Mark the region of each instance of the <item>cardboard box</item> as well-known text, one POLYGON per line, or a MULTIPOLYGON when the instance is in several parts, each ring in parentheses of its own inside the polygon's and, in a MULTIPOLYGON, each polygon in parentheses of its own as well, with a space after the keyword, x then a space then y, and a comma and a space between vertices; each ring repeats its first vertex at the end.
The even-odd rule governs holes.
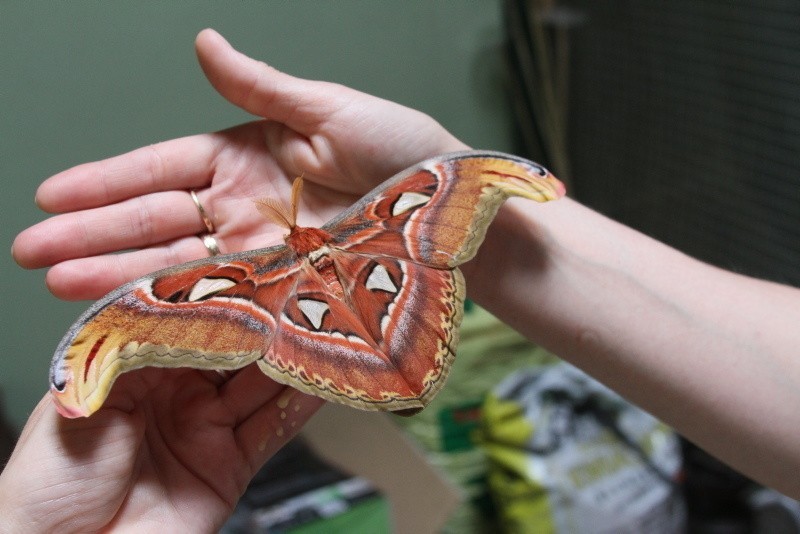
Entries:
POLYGON ((439 532, 461 500, 460 491, 436 469, 428 463, 423 453, 391 420, 391 416, 383 413, 365 412, 340 405, 328 404, 304 427, 303 436, 322 458, 346 472, 363 477, 371 481, 390 501, 394 530, 398 534, 419 534, 439 532))

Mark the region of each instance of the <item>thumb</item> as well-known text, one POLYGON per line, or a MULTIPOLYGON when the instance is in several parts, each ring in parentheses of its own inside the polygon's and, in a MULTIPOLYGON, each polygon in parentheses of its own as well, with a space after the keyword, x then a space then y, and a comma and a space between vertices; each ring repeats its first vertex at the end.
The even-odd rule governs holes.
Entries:
POLYGON ((194 44, 200 65, 210 83, 222 96, 235 105, 258 116, 281 123, 301 133, 309 132, 323 122, 335 108, 335 103, 329 99, 319 99, 320 87, 325 83, 300 79, 284 73, 260 61, 255 60, 237 51, 218 33, 211 29, 205 29, 198 34, 194 44))
POLYGON ((94 531, 111 521, 124 499, 135 465, 144 430, 143 418, 115 410, 105 410, 97 417, 67 420, 58 415, 48 393, 33 412, 5 469, 0 476, 0 500, 17 524, 26 526, 19 531, 30 531, 31 525, 42 531, 94 531))

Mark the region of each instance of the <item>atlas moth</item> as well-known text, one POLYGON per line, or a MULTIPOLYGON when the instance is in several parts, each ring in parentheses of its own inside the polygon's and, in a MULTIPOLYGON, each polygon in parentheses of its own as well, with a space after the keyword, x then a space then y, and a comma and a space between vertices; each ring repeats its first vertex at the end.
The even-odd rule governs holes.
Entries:
POLYGON ((542 202, 562 197, 565 187, 542 166, 518 157, 494 152, 467 151, 431 158, 390 178, 321 228, 294 226, 300 187, 294 188, 292 211, 282 210, 269 200, 261 207, 290 228, 283 245, 207 258, 164 269, 119 287, 90 307, 68 331, 56 349, 50 372, 50 388, 59 412, 66 417, 88 416, 101 407, 118 375, 145 366, 235 370, 255 362, 268 377, 301 391, 361 409, 391 411, 408 415, 419 411, 441 390, 454 359, 466 290, 459 265, 473 258, 501 204, 512 195, 542 202))

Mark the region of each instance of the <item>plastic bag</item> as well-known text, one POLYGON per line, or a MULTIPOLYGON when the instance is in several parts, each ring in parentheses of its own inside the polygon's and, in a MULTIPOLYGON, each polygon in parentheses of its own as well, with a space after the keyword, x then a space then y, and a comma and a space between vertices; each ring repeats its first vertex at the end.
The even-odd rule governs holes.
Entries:
POLYGON ((677 482, 681 467, 680 444, 674 431, 567 363, 547 368, 516 372, 497 386, 484 404, 482 427, 483 446, 489 460, 489 485, 504 528, 507 532, 604 533, 672 533, 684 531, 686 522, 685 506, 677 482))

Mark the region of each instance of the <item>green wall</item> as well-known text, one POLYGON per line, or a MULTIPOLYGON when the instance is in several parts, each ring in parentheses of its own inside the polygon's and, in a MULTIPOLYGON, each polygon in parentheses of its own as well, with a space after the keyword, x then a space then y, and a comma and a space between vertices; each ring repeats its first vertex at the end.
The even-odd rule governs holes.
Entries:
MULTIPOLYGON (((216 95, 204 79, 194 57, 193 38, 200 29, 213 26, 241 50, 295 75, 338 82, 424 110, 473 147, 511 150, 511 138, 504 89, 500 11, 497 1, 467 2, 460 1, 212 2, 137 2, 28 3, 0 0, 0 206, 2 245, 7 252, 16 233, 45 217, 33 204, 35 188, 45 177, 82 162, 105 158, 155 141, 222 128, 250 119, 216 95)), ((51 296, 44 287, 44 271, 25 272, 5 252, 0 259, 2 272, 2 327, 0 385, 9 417, 19 427, 46 389, 48 362, 60 337, 88 303, 64 303, 51 296)))

